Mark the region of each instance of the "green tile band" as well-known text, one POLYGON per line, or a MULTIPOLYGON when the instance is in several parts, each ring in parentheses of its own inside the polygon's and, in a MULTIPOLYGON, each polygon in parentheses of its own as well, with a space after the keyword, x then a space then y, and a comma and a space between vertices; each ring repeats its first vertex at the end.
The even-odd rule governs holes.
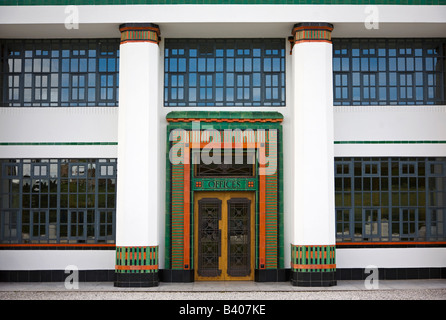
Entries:
POLYGON ((283 116, 281 113, 272 111, 271 112, 253 111, 173 111, 166 114, 166 119, 278 119, 283 120, 283 116))
POLYGON ((187 5, 213 5, 211 4, 220 5, 446 5, 446 0, 78 0, 74 1, 70 0, 3 0, 1 6, 33 6, 74 5, 187 5))
POLYGON ((369 140, 367 141, 334 141, 334 144, 446 144, 446 140, 411 140, 413 141, 407 140, 395 140, 397 141, 389 140, 379 140, 375 141, 369 140))
POLYGON ((74 146, 72 145, 79 146, 86 146, 95 145, 93 146, 102 145, 118 145, 118 142, 0 142, 0 146, 54 146, 74 146))
MULTIPOLYGON (((278 229, 279 225, 278 218, 278 177, 278 170, 276 170, 274 174, 265 176, 265 210, 266 208, 265 217, 265 244, 266 248, 265 251, 265 269, 278 269, 278 229)), ((269 145, 268 143, 269 164, 277 168, 277 164, 278 160, 277 153, 275 154, 269 152, 269 145)))
POLYGON ((184 165, 180 164, 171 166, 171 216, 171 260, 171 265, 172 269, 183 269, 184 245, 184 165))

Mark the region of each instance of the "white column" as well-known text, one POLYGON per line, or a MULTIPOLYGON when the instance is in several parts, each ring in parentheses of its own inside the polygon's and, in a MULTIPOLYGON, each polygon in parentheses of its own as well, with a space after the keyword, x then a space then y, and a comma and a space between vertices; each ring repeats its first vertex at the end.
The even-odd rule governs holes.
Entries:
MULTIPOLYGON (((334 255, 335 235, 334 182, 333 112, 332 61, 331 25, 326 23, 303 23, 295 25, 293 30, 292 69, 294 103, 293 107, 294 139, 294 207, 292 248, 300 247, 307 251, 322 250, 334 255)), ((298 269, 303 273, 309 273, 310 268, 306 271, 305 265, 315 265, 315 261, 305 260, 296 261, 292 250, 292 271, 298 269)), ((332 261, 319 260, 319 272, 332 272, 334 257, 332 261)), ((333 285, 330 281, 322 281, 321 285, 333 285)), ((314 285, 301 279, 302 285, 314 285)))
POLYGON ((160 56, 158 42, 159 30, 158 26, 151 24, 126 24, 119 27, 121 31, 119 86, 118 154, 117 166, 117 203, 116 240, 117 252, 116 273, 119 279, 115 285, 122 286, 144 286, 149 285, 146 281, 153 281, 152 285, 156 285, 158 281, 157 275, 158 267, 158 241, 159 189, 157 184, 159 171, 158 160, 158 120, 159 60, 160 56), (140 273, 144 275, 157 273, 150 280, 132 275, 140 273), (117 259, 122 251, 122 259, 117 259), (136 252, 138 255, 131 255, 130 252, 136 252))

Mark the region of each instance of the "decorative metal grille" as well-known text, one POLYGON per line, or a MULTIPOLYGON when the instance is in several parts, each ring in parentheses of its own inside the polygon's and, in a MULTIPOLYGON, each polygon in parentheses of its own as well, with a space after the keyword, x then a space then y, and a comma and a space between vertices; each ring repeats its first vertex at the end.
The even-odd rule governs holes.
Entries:
POLYGON ((212 198, 206 198, 199 200, 199 220, 198 222, 199 226, 198 235, 199 239, 198 258, 198 269, 197 271, 200 276, 209 277, 215 277, 221 275, 221 269, 219 269, 219 258, 221 254, 221 232, 219 228, 219 222, 221 219, 221 200, 212 198))
POLYGON ((194 153, 194 157, 195 177, 253 177, 255 174, 255 152, 233 152, 227 159, 223 151, 221 153, 211 154, 208 160, 211 163, 205 163, 203 157, 203 153, 194 153))
POLYGON ((228 265, 227 272, 229 276, 241 277, 250 275, 251 270, 250 261, 250 232, 250 200, 242 198, 233 198, 228 201, 228 265))

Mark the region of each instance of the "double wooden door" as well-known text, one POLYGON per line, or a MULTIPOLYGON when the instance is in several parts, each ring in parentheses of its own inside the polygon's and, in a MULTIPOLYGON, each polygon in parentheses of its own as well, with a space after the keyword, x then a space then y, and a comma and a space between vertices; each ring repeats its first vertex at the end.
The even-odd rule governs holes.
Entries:
POLYGON ((255 218, 255 192, 195 192, 194 197, 194 250, 195 280, 254 280, 254 270, 255 218))

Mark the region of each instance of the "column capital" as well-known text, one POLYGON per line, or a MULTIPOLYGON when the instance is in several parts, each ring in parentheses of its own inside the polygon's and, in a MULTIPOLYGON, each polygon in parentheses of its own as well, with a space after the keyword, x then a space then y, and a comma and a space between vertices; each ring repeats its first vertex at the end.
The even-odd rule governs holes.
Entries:
POLYGON ((119 29, 121 33, 121 44, 132 42, 149 42, 159 44, 160 40, 161 40, 160 35, 160 29, 158 25, 150 23, 126 23, 120 25, 119 29))
POLYGON ((294 25, 292 32, 293 37, 292 41, 292 45, 304 42, 326 42, 331 43, 331 33, 333 29, 333 25, 329 23, 306 22, 302 23, 298 23, 294 25))

